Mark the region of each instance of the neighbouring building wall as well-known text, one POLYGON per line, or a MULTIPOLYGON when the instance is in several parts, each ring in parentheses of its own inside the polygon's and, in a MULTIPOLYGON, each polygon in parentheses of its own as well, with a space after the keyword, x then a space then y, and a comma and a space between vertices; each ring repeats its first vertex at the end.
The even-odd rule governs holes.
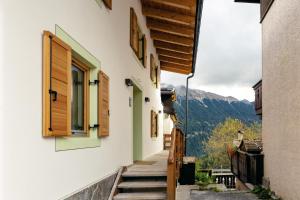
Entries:
POLYGON ((173 127, 174 129, 174 124, 170 116, 171 115, 165 114, 163 114, 164 118, 163 123, 163 133, 166 134, 171 134, 173 127))
POLYGON ((160 88, 155 88, 150 79, 150 53, 156 55, 149 31, 146 26, 145 18, 142 14, 140 0, 113 0, 113 7, 110 12, 100 1, 99 5, 95 0, 31 0, 27 1, 11 0, 2 0, 0 4, 0 132, 1 136, 0 147, 0 199, 11 200, 51 200, 63 198, 101 180, 114 174, 118 168, 132 163, 133 151, 132 109, 129 105, 129 100, 133 93, 133 88, 126 86, 124 82, 125 78, 130 78, 141 88, 144 97, 149 97, 151 101, 147 103, 143 102, 143 158, 147 157, 162 150, 163 146, 163 114, 159 114, 159 133, 157 138, 151 140, 150 133, 150 112, 153 108, 156 112, 163 109, 160 98, 160 88), (56 138, 42 138, 42 34, 44 30, 48 30, 55 34, 55 28, 56 24, 65 31, 96 58, 101 64, 101 69, 110 77, 110 137, 100 139, 100 147, 60 151, 56 151, 56 138), (131 49, 129 40, 130 14, 130 7, 134 7, 140 26, 147 37, 148 55, 148 65, 146 69, 141 64, 131 49))
POLYGON ((299 157, 300 153, 300 135, 299 133, 300 127, 300 58, 299 54, 300 50, 300 0, 275 0, 272 6, 262 24, 263 32, 263 126, 263 139, 265 158, 265 177, 269 178, 271 189, 284 199, 291 200, 298 200, 300 196, 300 175, 299 171, 300 167, 300 161, 299 157))

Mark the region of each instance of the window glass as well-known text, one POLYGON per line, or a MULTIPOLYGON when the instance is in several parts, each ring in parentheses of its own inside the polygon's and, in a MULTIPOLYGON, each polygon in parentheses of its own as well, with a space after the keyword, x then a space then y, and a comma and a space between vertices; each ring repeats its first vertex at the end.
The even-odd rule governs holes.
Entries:
POLYGON ((71 125, 73 134, 80 133, 84 132, 84 71, 83 71, 74 65, 72 67, 72 114, 71 125))

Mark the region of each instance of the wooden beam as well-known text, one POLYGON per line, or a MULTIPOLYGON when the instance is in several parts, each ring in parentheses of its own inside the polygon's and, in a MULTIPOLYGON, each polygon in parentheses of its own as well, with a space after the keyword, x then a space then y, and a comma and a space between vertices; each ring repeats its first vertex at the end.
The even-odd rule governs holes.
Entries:
POLYGON ((143 3, 155 3, 163 5, 168 6, 175 8, 186 9, 184 10, 189 10, 193 9, 194 6, 195 8, 196 2, 195 0, 142 0, 143 3))
POLYGON ((174 68, 162 67, 161 70, 171 72, 182 74, 186 74, 185 75, 192 73, 190 71, 182 70, 174 68))
POLYGON ((147 6, 142 6, 142 12, 145 16, 163 20, 183 25, 188 25, 186 26, 194 27, 195 25, 195 17, 187 15, 181 14, 174 12, 169 11, 161 9, 153 8, 151 8, 147 6))
POLYGON ((173 58, 181 59, 183 60, 192 61, 193 57, 193 55, 191 54, 185 54, 172 51, 165 50, 163 49, 157 48, 156 50, 157 54, 164 56, 170 57, 173 58))
POLYGON ((165 22, 158 21, 148 17, 147 20, 147 25, 149 29, 159 31, 176 35, 192 38, 194 38, 194 29, 189 27, 186 27, 169 23, 165 22))
POLYGON ((165 61, 161 61, 160 64, 161 69, 164 70, 170 71, 171 69, 174 72, 183 73, 187 74, 191 72, 191 67, 188 67, 176 64, 164 62, 165 61))
POLYGON ((159 59, 159 60, 167 63, 179 64, 180 65, 190 67, 192 66, 192 61, 188 61, 175 58, 165 57, 167 56, 161 56, 160 54, 159 59))
POLYGON ((156 47, 161 49, 173 51, 187 54, 192 54, 193 52, 193 48, 191 47, 184 46, 170 43, 159 41, 154 40, 154 44, 156 47))
POLYGON ((194 40, 193 39, 184 37, 171 34, 157 31, 153 30, 150 31, 150 32, 152 39, 160 41, 169 42, 169 43, 176 44, 184 46, 193 46, 194 42, 194 40))
POLYGON ((160 64, 160 66, 174 68, 176 68, 184 70, 191 70, 192 67, 190 66, 184 66, 179 64, 164 62, 165 61, 161 61, 160 64))

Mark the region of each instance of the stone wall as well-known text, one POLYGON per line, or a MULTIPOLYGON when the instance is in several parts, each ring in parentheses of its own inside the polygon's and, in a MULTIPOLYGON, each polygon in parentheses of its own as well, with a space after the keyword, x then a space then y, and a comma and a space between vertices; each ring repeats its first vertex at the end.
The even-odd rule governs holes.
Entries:
POLYGON ((117 175, 117 173, 114 174, 100 181, 99 182, 87 187, 84 189, 64 199, 67 200, 106 200, 108 199, 115 180, 117 175))

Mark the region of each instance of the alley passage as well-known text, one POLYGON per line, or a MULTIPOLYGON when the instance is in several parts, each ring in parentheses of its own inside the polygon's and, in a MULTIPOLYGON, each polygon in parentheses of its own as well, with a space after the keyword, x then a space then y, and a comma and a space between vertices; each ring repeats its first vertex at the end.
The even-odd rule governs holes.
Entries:
POLYGON ((258 200, 258 198, 253 194, 249 192, 235 192, 237 191, 231 192, 222 192, 204 191, 200 191, 192 190, 190 194, 190 200, 258 200))

